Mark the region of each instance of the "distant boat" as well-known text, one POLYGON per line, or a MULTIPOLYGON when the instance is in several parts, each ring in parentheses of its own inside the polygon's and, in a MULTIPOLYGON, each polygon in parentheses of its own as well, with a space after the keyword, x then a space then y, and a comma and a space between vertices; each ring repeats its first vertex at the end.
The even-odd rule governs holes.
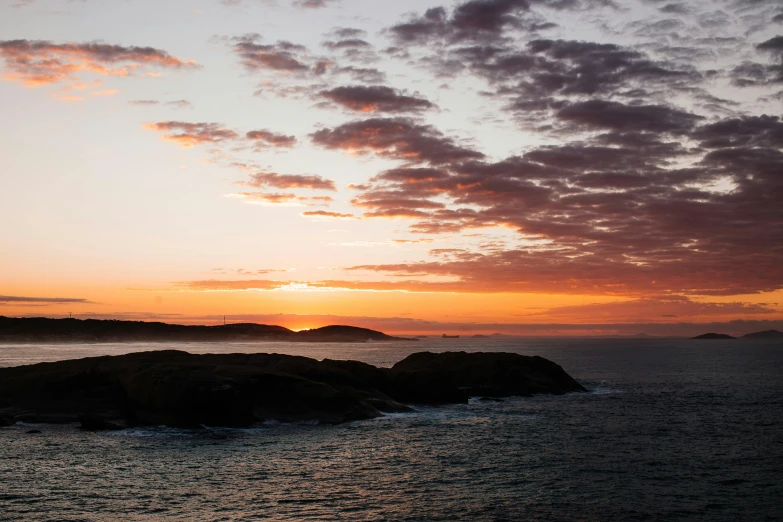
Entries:
POLYGON ((446 339, 447 338, 458 338, 461 336, 457 335, 450 335, 444 334, 443 333, 442 338, 446 339))

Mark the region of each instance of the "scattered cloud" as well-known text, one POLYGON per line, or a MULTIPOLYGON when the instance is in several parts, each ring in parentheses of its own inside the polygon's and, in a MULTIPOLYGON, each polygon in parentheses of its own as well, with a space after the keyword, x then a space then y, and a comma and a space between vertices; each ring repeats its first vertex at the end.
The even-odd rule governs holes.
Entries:
POLYGON ((267 130, 254 130, 256 131, 251 131, 246 134, 246 139, 253 141, 257 149, 270 148, 289 148, 294 146, 297 141, 295 137, 277 133, 267 130))
POLYGON ((332 129, 323 129, 310 134, 314 143, 327 149, 336 149, 358 154, 374 153, 378 156, 412 162, 428 162, 437 164, 484 157, 482 153, 457 145, 453 140, 444 136, 432 126, 418 124, 412 120, 404 118, 387 119, 373 118, 344 124, 332 129))
POLYGON ((384 86, 343 86, 320 92, 320 96, 329 100, 342 107, 358 112, 388 113, 417 112, 435 107, 432 103, 423 98, 404 94, 397 90, 384 86))
POLYGON ((124 77, 133 75, 136 71, 151 68, 182 70, 201 67, 194 61, 182 60, 170 55, 162 50, 150 47, 125 46, 106 44, 101 42, 56 44, 50 41, 36 40, 0 40, 0 54, 8 71, 5 79, 18 82, 30 87, 59 83, 78 84, 82 73, 87 72, 105 76, 124 77))
POLYGON ((238 138, 237 132, 227 128, 217 123, 194 123, 175 121, 162 121, 164 122, 151 123, 143 125, 145 129, 164 133, 163 139, 177 144, 183 148, 190 148, 196 145, 207 143, 217 143, 238 138))
POLYGON ((334 181, 326 179, 316 175, 298 175, 280 174, 273 172, 259 172, 251 175, 249 180, 241 182, 241 184, 254 187, 270 187, 282 189, 305 189, 337 191, 334 181))
POLYGON ((356 219, 355 214, 334 212, 329 211, 319 210, 317 211, 306 211, 302 213, 303 216, 310 217, 330 218, 339 219, 356 219))
POLYGON ((286 73, 301 73, 309 71, 310 67, 307 63, 307 50, 304 46, 285 41, 280 41, 274 44, 259 44, 260 36, 256 35, 249 35, 235 39, 233 50, 240 58, 241 62, 248 71, 268 70, 286 73))

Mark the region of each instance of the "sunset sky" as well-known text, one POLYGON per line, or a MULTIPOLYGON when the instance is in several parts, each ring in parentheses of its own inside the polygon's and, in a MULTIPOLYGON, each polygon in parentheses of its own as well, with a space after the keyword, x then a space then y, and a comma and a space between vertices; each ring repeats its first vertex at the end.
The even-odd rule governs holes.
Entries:
POLYGON ((651 334, 702 334, 705 327, 736 333, 783 327, 783 8, 778 0, 436 0, 170 0, 11 0, 0 3, 0 315, 159 320, 177 323, 263 322, 299 329, 338 323, 371 327, 394 333, 651 334))

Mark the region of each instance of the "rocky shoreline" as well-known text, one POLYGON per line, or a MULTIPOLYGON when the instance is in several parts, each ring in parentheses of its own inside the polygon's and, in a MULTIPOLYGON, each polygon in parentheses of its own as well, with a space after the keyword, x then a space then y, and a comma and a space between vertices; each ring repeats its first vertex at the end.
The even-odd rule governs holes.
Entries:
POLYGON ((90 358, 0 369, 0 427, 20 421, 34 423, 78 423, 86 430, 121 429, 136 426, 164 425, 187 428, 207 426, 243 427, 266 421, 314 421, 330 424, 377 417, 385 413, 411 411, 410 404, 443 404, 464 403, 472 396, 490 397, 527 396, 539 393, 561 394, 587 391, 558 365, 546 359, 507 353, 423 352, 413 354, 389 368, 379 368, 359 361, 323 360, 276 354, 220 354, 194 355, 183 351, 169 350, 90 358))

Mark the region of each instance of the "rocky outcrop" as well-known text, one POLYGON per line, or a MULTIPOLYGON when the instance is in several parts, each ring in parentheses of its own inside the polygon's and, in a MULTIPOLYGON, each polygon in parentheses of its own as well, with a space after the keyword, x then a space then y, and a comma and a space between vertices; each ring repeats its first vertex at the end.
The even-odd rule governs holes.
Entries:
POLYGON ((378 417, 384 412, 412 411, 406 404, 442 404, 466 402, 471 395, 492 397, 538 393, 561 393, 585 390, 557 365, 543 358, 499 353, 422 353, 411 355, 388 370, 356 361, 316 360, 304 357, 270 354, 194 355, 179 351, 158 351, 48 363, 0 369, 0 426, 19 421, 53 423, 79 422, 85 430, 104 430, 143 425, 166 425, 179 427, 220 426, 246 426, 267 420, 288 421, 310 420, 325 423, 336 423, 378 417))
POLYGON ((587 391, 558 365, 542 357, 490 352, 480 353, 452 352, 441 353, 419 352, 411 355, 393 366, 392 372, 396 374, 418 375, 425 380, 438 380, 455 387, 469 396, 503 397, 508 396, 525 396, 537 393, 559 393, 587 391))

